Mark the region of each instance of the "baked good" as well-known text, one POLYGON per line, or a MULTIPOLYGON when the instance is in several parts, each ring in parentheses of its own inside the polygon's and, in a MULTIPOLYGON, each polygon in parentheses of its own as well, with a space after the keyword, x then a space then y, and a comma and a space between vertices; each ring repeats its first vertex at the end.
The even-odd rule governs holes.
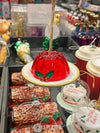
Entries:
POLYGON ((86 93, 87 93, 85 88, 82 86, 81 85, 77 87, 76 86, 75 84, 70 84, 65 86, 64 86, 62 90, 62 97, 64 101, 65 102, 70 105, 75 106, 81 106, 85 104, 86 104, 86 93))
POLYGON ((23 77, 21 73, 22 72, 15 72, 17 73, 12 73, 11 78, 12 85, 16 85, 14 86, 19 85, 23 85, 28 83, 23 77))
POLYGON ((0 64, 3 64, 6 58, 7 54, 7 49, 6 45, 0 45, 0 64))
POLYGON ((37 98, 39 101, 40 99, 44 102, 50 101, 51 97, 50 99, 50 93, 49 88, 36 86, 31 87, 29 86, 12 86, 14 87, 10 87, 11 91, 11 97, 10 95, 11 104, 14 105, 18 105, 24 102, 27 102, 32 101, 37 98))
POLYGON ((38 123, 42 120, 45 124, 47 123, 51 124, 48 122, 52 121, 51 118, 52 116, 55 120, 54 122, 53 120, 53 125, 55 122, 56 121, 57 122, 60 116, 59 115, 58 109, 56 103, 52 102, 42 103, 38 103, 40 102, 37 101, 33 102, 22 104, 18 106, 13 107, 12 116, 12 121, 14 125, 14 126, 18 127, 19 126, 29 125, 38 123), (56 119, 55 118, 56 116, 56 119))
POLYGON ((74 120, 73 124, 76 130, 80 133, 100 133, 100 112, 92 108, 88 107, 83 107, 79 108, 79 109, 74 115, 74 120))
MULTIPOLYGON (((42 125, 42 129, 40 130, 43 130, 39 133, 64 133, 64 132, 61 126, 59 125, 42 125)), ((18 128, 11 131, 11 133, 36 133, 34 130, 34 126, 30 126, 32 127, 20 128, 18 130, 18 128)))
POLYGON ((53 81, 57 81, 65 79, 68 75, 69 75, 70 71, 68 64, 64 56, 60 53, 56 51, 51 51, 50 55, 48 52, 49 51, 43 51, 43 52, 38 54, 38 55, 35 59, 32 66, 31 71, 31 72, 35 78, 36 78, 42 81, 46 81, 48 82, 53 81))

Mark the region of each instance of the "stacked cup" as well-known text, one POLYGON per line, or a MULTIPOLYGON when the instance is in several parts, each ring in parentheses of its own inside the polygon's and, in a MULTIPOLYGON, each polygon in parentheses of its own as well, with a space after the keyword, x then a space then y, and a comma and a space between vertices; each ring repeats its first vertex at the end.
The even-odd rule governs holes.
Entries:
POLYGON ((93 59, 88 62, 86 66, 87 70, 90 74, 87 75, 87 82, 90 88, 90 93, 91 91, 90 95, 90 99, 96 99, 97 100, 99 96, 100 92, 100 55, 93 58, 93 59), (92 75, 93 76, 90 75, 91 73, 92 75))
POLYGON ((80 71, 80 75, 81 73, 80 78, 81 79, 85 81, 87 81, 87 75, 86 71, 87 73, 86 66, 87 62, 93 58, 94 57, 100 55, 100 48, 96 47, 90 47, 90 45, 86 46, 82 46, 78 49, 80 50, 77 50, 75 54, 76 58, 76 64, 78 67, 80 71))
POLYGON ((77 50, 75 54, 76 58, 76 64, 78 67, 80 71, 80 79, 86 81, 90 88, 90 99, 98 99, 98 98, 100 91, 98 86, 100 86, 100 67, 99 69, 100 63, 100 48, 98 47, 93 46, 89 45, 87 46, 82 46, 77 50), (90 65, 91 63, 89 63, 89 61, 92 62, 92 66, 90 65), (95 71, 95 68, 97 73, 93 72, 95 71), (93 60, 93 61, 90 60, 94 59, 93 60), (99 62, 99 66, 98 64, 99 62))

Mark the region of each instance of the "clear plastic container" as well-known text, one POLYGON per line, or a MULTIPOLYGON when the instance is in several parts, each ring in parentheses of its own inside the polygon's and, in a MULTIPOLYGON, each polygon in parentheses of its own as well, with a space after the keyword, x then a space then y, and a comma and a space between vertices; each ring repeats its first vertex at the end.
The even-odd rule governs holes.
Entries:
POLYGON ((12 20, 11 29, 11 37, 24 37, 24 31, 25 33, 24 29, 25 30, 24 28, 27 22, 27 7, 28 6, 24 5, 19 4, 21 5, 15 4, 13 4, 11 10, 11 22, 12 20))
POLYGON ((61 95, 61 99, 62 97, 64 104, 65 102, 67 106, 70 106, 76 109, 82 106, 83 106, 87 105, 89 101, 89 97, 90 91, 88 86, 87 83, 81 80, 78 80, 73 83, 68 85, 67 85, 63 87, 62 86, 61 95))

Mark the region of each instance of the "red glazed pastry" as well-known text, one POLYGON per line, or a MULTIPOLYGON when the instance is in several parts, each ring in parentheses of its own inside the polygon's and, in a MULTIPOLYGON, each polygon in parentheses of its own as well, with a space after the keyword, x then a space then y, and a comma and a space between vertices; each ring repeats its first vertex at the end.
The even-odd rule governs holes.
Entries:
MULTIPOLYGON (((59 125, 42 125, 42 127, 40 133, 64 133, 64 132, 61 126, 59 125)), ((30 127, 22 128, 12 130, 11 133, 36 133, 34 130, 34 126, 30 127)))
POLYGON ((50 101, 51 97, 50 99, 50 93, 49 88, 36 86, 31 87, 27 86, 12 86, 14 87, 10 87, 11 91, 11 95, 10 98, 12 106, 13 105, 18 105, 24 102, 26 102, 33 101, 36 97, 39 101, 40 99, 44 102, 50 101))
MULTIPOLYGON (((42 119, 42 123, 47 124, 47 123, 51 124, 55 124, 56 121, 57 124, 58 121, 59 123, 60 117, 60 113, 58 111, 56 103, 52 102, 42 103, 38 103, 36 100, 34 103, 30 102, 32 103, 21 104, 23 105, 13 107, 12 116, 12 122, 13 122, 15 127, 17 127, 29 125, 39 123, 42 119), (54 121, 52 122, 50 122, 50 118, 53 118, 55 121, 54 123, 54 121)), ((62 124, 61 122, 60 125, 62 124)))
POLYGON ((64 56, 60 53, 56 51, 51 51, 50 55, 48 52, 49 51, 44 51, 38 55, 35 59, 32 66, 31 71, 34 77, 41 80, 42 81, 50 82, 51 81, 57 81, 65 79, 68 75, 69 75, 70 71, 68 64, 64 56))

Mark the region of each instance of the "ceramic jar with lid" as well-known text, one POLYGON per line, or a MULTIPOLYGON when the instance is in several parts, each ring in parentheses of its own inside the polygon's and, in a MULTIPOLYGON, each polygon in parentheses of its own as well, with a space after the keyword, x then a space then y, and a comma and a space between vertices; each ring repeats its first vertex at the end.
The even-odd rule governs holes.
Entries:
POLYGON ((90 88, 90 99, 96 99, 97 100, 99 96, 100 92, 100 55, 95 57, 87 63, 86 67, 89 74, 87 76, 87 82, 90 88))

